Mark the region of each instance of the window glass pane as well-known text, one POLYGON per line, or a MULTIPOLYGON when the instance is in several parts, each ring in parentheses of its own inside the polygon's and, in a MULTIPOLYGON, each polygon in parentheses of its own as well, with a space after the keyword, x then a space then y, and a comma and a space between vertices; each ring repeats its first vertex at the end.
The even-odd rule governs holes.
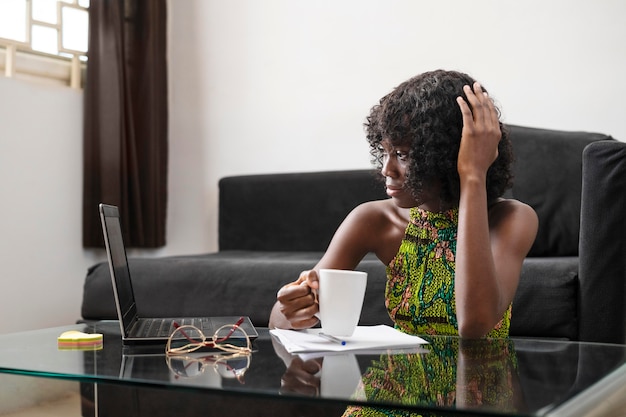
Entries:
POLYGON ((71 87, 80 87, 83 69, 87 61, 89 16, 88 9, 91 0, 0 0, 0 49, 6 49, 8 45, 15 44, 15 49, 20 55, 20 60, 6 60, 4 73, 10 77, 21 74, 27 74, 31 77, 51 80, 55 83, 67 81, 71 87), (63 59, 59 60, 40 60, 33 56, 43 53, 63 59), (66 72, 69 64, 73 71, 66 72))
POLYGON ((77 51, 86 52, 88 47, 88 13, 85 11, 70 7, 62 6, 62 20, 63 24, 62 33, 62 46, 63 48, 77 51))
POLYGON ((54 54, 58 54, 57 30, 53 28, 36 25, 33 25, 32 30, 32 48, 35 50, 47 53, 54 54))
POLYGON ((62 2, 70 4, 77 4, 82 7, 87 8, 89 7, 89 0, 61 0, 62 2))
POLYGON ((49 0, 32 0, 32 15, 33 19, 49 23, 56 24, 57 22, 57 2, 49 0))
POLYGON ((12 0, 8 1, 4 0, 0 0, 0 37, 11 39, 21 42, 26 42, 27 38, 26 23, 26 0, 12 0))

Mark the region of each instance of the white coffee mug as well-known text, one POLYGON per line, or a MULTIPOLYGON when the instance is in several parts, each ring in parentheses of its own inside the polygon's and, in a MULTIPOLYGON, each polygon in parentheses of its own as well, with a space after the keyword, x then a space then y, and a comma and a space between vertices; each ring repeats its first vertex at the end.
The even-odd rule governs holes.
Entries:
POLYGON ((367 281, 367 273, 359 271, 327 269, 320 269, 319 274, 319 288, 318 292, 319 310, 319 315, 323 332, 330 335, 348 337, 352 336, 360 318, 367 281))

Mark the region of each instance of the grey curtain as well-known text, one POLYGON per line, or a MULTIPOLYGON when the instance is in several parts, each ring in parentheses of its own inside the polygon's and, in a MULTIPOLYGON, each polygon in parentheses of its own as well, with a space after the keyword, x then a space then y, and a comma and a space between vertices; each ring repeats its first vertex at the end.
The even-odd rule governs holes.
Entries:
POLYGON ((125 242, 128 247, 157 247, 165 245, 165 231, 167 196, 168 121, 166 47, 166 0, 97 0, 90 3, 88 64, 84 96, 84 151, 83 216, 83 247, 103 247, 103 240, 97 207, 100 202, 119 206, 125 242))

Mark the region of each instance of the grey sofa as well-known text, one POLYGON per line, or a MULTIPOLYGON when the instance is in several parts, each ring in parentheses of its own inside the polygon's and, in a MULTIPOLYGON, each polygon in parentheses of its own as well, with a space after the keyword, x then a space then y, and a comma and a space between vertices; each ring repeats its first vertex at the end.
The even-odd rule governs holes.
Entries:
MULTIPOLYGON (((626 144, 603 134, 561 131, 509 126, 516 156, 515 185, 508 195, 532 205, 538 213, 540 224, 537 239, 524 264, 520 284, 514 301, 511 335, 523 337, 543 337, 618 343, 626 343, 625 305, 626 301, 626 266, 624 202, 626 198, 626 144)), ((224 178, 219 183, 219 251, 208 254, 145 259, 132 257, 129 262, 140 315, 171 316, 187 315, 249 315, 256 326, 266 326, 278 288, 296 278, 301 271, 313 267, 326 248, 336 228, 351 209, 364 201, 387 198, 373 170, 239 176, 224 178)), ((116 317, 107 263, 99 263, 88 270, 84 285, 82 318, 86 320, 112 319, 116 317)), ((384 306, 385 266, 370 254, 357 268, 370 274, 360 324, 391 323, 384 306)))

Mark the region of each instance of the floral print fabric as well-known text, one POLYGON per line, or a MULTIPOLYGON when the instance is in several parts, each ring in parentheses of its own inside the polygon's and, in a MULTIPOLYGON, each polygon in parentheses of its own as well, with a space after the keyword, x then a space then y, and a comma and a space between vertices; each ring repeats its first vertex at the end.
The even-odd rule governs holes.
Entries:
MULTIPOLYGON (((458 208, 439 213, 426 211, 416 207, 410 210, 410 220, 405 232, 405 236, 398 252, 387 268, 386 305, 390 316, 398 329, 411 334, 431 334, 458 335, 454 289, 455 263, 458 222, 458 208)), ((502 319, 486 337, 508 337, 511 312, 510 305, 502 319)))

